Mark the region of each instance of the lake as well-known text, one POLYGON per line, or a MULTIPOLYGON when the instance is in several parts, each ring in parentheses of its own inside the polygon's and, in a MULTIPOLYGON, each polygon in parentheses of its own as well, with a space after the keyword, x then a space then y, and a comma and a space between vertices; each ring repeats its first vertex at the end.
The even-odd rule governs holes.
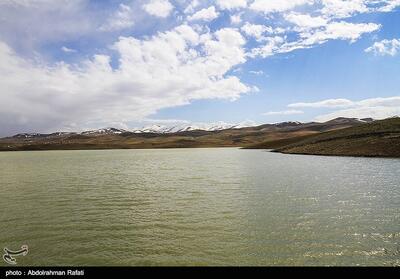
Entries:
POLYGON ((180 149, 67 151, 0 152, 0 250, 5 247, 16 250, 24 244, 29 246, 29 255, 17 257, 18 265, 265 265, 400 265, 400 159, 363 158, 286 155, 260 150, 244 150, 233 148, 215 148, 211 149, 180 149))

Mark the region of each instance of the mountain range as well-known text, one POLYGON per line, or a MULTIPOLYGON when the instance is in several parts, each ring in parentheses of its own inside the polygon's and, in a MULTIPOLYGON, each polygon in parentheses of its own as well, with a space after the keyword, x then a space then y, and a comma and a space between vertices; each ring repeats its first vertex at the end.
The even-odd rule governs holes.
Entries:
POLYGON ((57 132, 48 134, 34 133, 23 133, 0 139, 0 151, 34 150, 68 150, 91 149, 119 149, 142 148, 174 148, 197 147, 244 147, 248 148, 262 144, 266 142, 292 139, 307 136, 317 135, 331 131, 359 126, 376 122, 369 118, 362 119, 341 117, 325 122, 311 122, 307 123, 295 122, 286 122, 245 127, 238 125, 225 126, 221 125, 216 125, 205 128, 190 126, 178 126, 168 127, 155 125, 150 127, 130 131, 114 128, 108 128, 79 132, 57 132))
POLYGON ((159 134, 176 133, 199 130, 204 131, 217 131, 231 129, 236 129, 243 128, 251 126, 245 124, 249 122, 245 122, 238 124, 231 124, 220 122, 218 123, 204 124, 182 125, 170 125, 172 126, 153 124, 155 125, 148 126, 138 129, 129 130, 110 127, 93 130, 89 130, 81 132, 57 132, 48 134, 36 133, 23 133, 14 135, 13 137, 26 138, 44 137, 51 136, 61 136, 77 134, 86 135, 101 135, 112 134, 135 133, 150 133, 159 134))

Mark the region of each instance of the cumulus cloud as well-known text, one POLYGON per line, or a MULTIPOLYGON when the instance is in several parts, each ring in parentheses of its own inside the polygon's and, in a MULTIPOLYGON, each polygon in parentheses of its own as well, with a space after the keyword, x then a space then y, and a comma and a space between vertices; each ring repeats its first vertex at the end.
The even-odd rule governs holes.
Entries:
POLYGON ((260 56, 264 58, 279 53, 287 53, 299 49, 311 48, 317 45, 325 43, 331 40, 347 40, 351 42, 354 42, 364 34, 376 31, 380 28, 380 25, 373 23, 350 23, 342 21, 338 22, 332 22, 321 28, 314 29, 299 33, 301 39, 292 41, 288 41, 286 37, 281 36, 269 37, 265 39, 266 43, 264 46, 254 48, 248 56, 252 57, 260 56))
POLYGON ((378 42, 375 42, 372 46, 366 49, 365 48, 365 52, 371 52, 377 55, 385 56, 386 55, 395 56, 398 52, 400 49, 400 39, 394 39, 390 40, 386 39, 378 42))
POLYGON ((267 37, 266 38, 266 34, 277 34, 284 33, 285 30, 281 28, 274 28, 270 26, 258 24, 252 24, 248 22, 246 22, 241 28, 242 32, 249 37, 252 37, 259 41, 267 41, 271 39, 267 37))
POLYGON ((339 22, 333 22, 328 24, 324 29, 313 32, 308 33, 302 35, 306 38, 303 43, 307 45, 318 44, 326 42, 328 40, 338 39, 343 40, 348 40, 353 42, 360 38, 364 33, 370 33, 376 31, 380 28, 380 24, 370 23, 360 23, 358 24, 341 21, 339 22))
POLYGON ((198 33, 189 26, 183 24, 171 30, 143 40, 132 37, 121 37, 112 47, 119 57, 119 66, 113 69, 110 64, 110 57, 105 55, 96 55, 79 66, 60 63, 53 65, 41 65, 21 58, 9 47, 5 43, 0 43, 0 82, 2 89, 0 100, 1 104, 14 104, 9 106, 4 106, 0 112, 0 126, 4 135, 14 132, 36 130, 47 131, 79 126, 90 127, 98 127, 113 123, 125 124, 142 119, 162 108, 188 104, 191 100, 216 98, 235 100, 242 94, 250 92, 251 88, 240 81, 237 77, 225 75, 233 67, 246 61, 243 47, 245 40, 237 30, 226 28, 213 33, 198 33))
POLYGON ((169 16, 174 7, 168 0, 150 0, 149 3, 143 5, 143 9, 148 13, 151 15, 159 17, 164 18, 169 16))
POLYGON ((370 8, 366 5, 368 4, 366 3, 371 1, 361 0, 354 0, 350 1, 346 0, 322 0, 322 3, 324 6, 321 13, 327 16, 332 16, 336 18, 342 17, 340 18, 348 17, 354 14, 359 13, 364 13, 370 11, 370 8))
POLYGON ((293 13, 286 14, 285 17, 286 20, 297 25, 301 29, 299 30, 304 29, 315 28, 327 25, 328 21, 327 19, 321 16, 316 16, 314 17, 310 15, 306 14, 302 14, 291 12, 293 13))
POLYGON ((241 27, 241 29, 246 35, 254 37, 258 39, 262 37, 263 33, 266 32, 267 28, 266 26, 257 24, 250 24, 249 22, 245 22, 247 23, 241 27))
POLYGON ((210 6, 212 7, 201 9, 203 10, 198 11, 192 15, 188 17, 188 20, 191 21, 201 20, 206 21, 211 21, 215 19, 219 16, 219 14, 216 10, 214 6, 210 6))
POLYGON ((358 0, 351 1, 337 0, 323 0, 319 1, 311 0, 281 1, 256 0, 250 5, 250 9, 268 14, 273 12, 282 14, 287 23, 294 25, 292 28, 286 28, 276 27, 271 30, 270 26, 246 22, 246 24, 240 29, 248 36, 254 37, 258 42, 263 43, 252 49, 249 53, 250 58, 260 56, 264 58, 281 53, 287 53, 299 49, 311 48, 327 42, 331 40, 346 40, 352 43, 358 40, 365 34, 371 33, 380 29, 381 25, 376 23, 357 23, 345 21, 343 19, 357 14, 381 11, 383 7, 390 7, 386 10, 392 10, 397 4, 392 1, 380 1, 358 0), (307 9, 302 8, 302 13, 296 8, 305 6, 307 9), (313 11, 303 12, 309 9, 313 11), (267 32, 270 35, 263 34, 267 32), (282 32, 275 32, 278 30, 282 32))

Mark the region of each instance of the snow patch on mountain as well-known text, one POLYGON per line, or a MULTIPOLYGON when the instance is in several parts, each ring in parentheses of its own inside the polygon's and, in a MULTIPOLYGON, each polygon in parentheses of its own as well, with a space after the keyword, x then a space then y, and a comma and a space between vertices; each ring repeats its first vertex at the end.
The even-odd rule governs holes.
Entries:
POLYGON ((258 124, 252 121, 247 121, 236 124, 227 123, 220 121, 222 122, 210 123, 193 123, 189 125, 188 124, 166 125, 160 125, 156 124, 138 129, 133 130, 134 133, 175 133, 191 131, 199 130, 206 131, 216 131, 230 129, 237 129, 247 127, 255 126, 258 124))

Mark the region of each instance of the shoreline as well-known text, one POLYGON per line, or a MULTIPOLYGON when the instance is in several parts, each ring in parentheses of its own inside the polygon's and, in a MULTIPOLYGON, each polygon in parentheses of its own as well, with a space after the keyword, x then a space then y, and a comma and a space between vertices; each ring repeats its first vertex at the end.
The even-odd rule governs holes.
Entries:
POLYGON ((194 149, 230 149, 253 150, 258 150, 285 155, 291 155, 312 156, 335 157, 341 157, 364 158, 392 159, 400 159, 400 156, 371 155, 365 155, 343 154, 332 154, 310 153, 299 153, 283 152, 275 149, 257 148, 251 148, 239 146, 200 146, 198 147, 162 147, 142 148, 144 147, 136 148, 104 148, 74 149, 38 149, 16 150, 0 150, 0 153, 19 152, 37 152, 46 151, 44 152, 53 151, 105 151, 110 150, 108 151, 116 150, 114 151, 131 150, 170 150, 177 149, 175 150, 194 149))
POLYGON ((211 132, 187 132, 176 134, 159 134, 97 135, 81 137, 61 135, 57 136, 41 136, 29 138, 6 138, 0 139, 0 151, 6 152, 17 151, 76 150, 154 149, 160 149, 211 148, 234 148, 271 150, 285 154, 358 157, 400 158, 400 118, 391 118, 362 124, 354 123, 352 125, 338 126, 337 122, 342 123, 343 119, 336 120, 332 123, 318 124, 289 124, 283 128, 278 126, 262 126, 232 130, 227 130, 211 132))

